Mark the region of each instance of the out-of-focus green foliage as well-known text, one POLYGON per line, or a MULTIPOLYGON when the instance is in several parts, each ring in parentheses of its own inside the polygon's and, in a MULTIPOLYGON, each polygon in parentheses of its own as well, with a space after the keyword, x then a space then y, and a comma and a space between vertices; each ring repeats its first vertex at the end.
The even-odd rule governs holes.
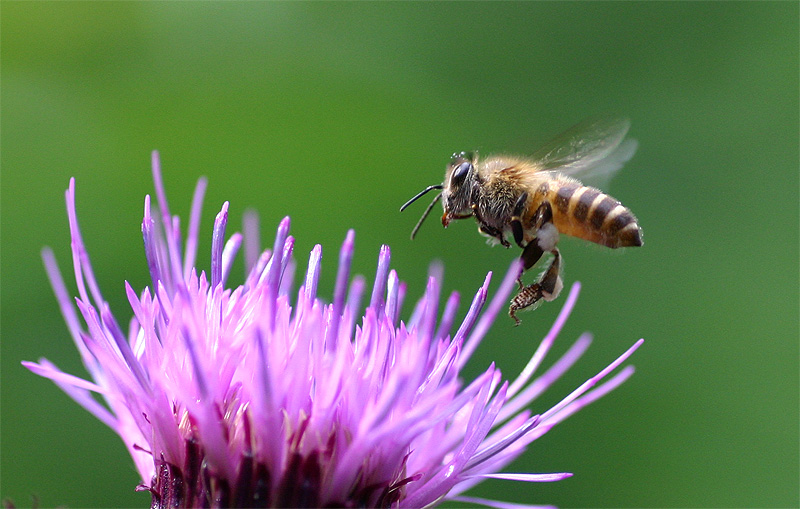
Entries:
MULTIPOLYGON (((123 324, 130 315, 122 281, 140 289, 149 284, 139 231, 144 194, 151 193, 149 151, 160 149, 171 208, 186 219, 193 186, 200 174, 210 177, 199 265, 207 265, 212 218, 225 199, 231 201, 232 232, 246 207, 260 210, 265 241, 283 215, 292 215, 299 268, 316 242, 324 246, 321 295, 331 293, 339 244, 348 228, 357 229, 356 271, 371 277, 381 243, 392 245, 393 266, 408 283, 410 299, 422 292, 428 263, 439 258, 446 267, 446 286, 469 298, 489 270, 502 273, 517 251, 486 247, 470 222, 457 222, 444 232, 433 216, 413 243, 407 237, 424 204, 400 214, 397 207, 426 185, 440 182, 449 155, 458 150, 532 152, 537 144, 585 117, 610 112, 630 116, 641 149, 608 189, 640 217, 647 245, 620 253, 570 239, 562 242, 567 284, 578 279, 585 285, 578 306, 555 350, 562 352, 581 331, 592 330, 597 340, 585 358, 548 393, 537 410, 563 396, 642 336, 647 342, 633 358, 639 372, 623 387, 542 437, 510 470, 577 474, 564 483, 525 485, 493 480, 473 493, 520 502, 605 507, 796 506, 798 502, 798 4, 794 2, 635 3, 141 3, 3 2, 0 32, 2 47, 2 492, 23 507, 36 495, 42 506, 96 507, 147 506, 149 495, 134 492, 138 479, 120 440, 48 382, 25 371, 18 362, 45 356, 72 373, 84 374, 39 261, 41 246, 52 246, 69 282, 71 262, 63 189, 76 176, 79 217, 104 296, 123 324)), ((553 302, 527 315, 518 329, 502 316, 472 362, 474 373, 494 359, 509 378, 517 373, 561 307, 553 302)))

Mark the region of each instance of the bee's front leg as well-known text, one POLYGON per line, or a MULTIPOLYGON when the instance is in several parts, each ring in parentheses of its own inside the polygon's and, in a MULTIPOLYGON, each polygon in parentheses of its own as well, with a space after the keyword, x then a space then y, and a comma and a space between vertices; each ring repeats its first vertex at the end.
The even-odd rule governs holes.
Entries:
POLYGON ((495 239, 505 248, 510 248, 510 243, 505 238, 502 230, 486 223, 479 214, 477 205, 473 203, 472 207, 473 213, 479 226, 479 232, 495 239))
POLYGON ((502 246, 506 248, 510 248, 510 244, 505 238, 502 231, 496 228, 491 226, 484 223, 479 223, 479 230, 481 233, 497 239, 502 246))

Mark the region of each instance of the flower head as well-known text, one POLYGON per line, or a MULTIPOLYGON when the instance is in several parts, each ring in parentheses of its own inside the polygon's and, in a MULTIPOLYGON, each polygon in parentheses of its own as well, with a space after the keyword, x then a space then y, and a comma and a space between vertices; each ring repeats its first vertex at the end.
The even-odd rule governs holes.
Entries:
POLYGON ((171 215, 161 180, 158 156, 153 154, 153 171, 161 220, 157 221, 146 196, 142 234, 153 286, 138 292, 125 283, 132 312, 127 335, 109 310, 94 277, 76 218, 74 179, 66 193, 77 293, 73 306, 51 251, 43 250, 45 265, 74 342, 92 379, 88 381, 63 372, 46 359, 23 365, 52 381, 121 437, 141 474, 141 489, 151 491, 153 507, 193 506, 354 507, 424 507, 446 498, 491 504, 458 495, 487 477, 526 481, 558 481, 571 473, 534 474, 498 473, 532 442, 568 416, 621 384, 634 370, 628 365, 602 384, 598 383, 627 359, 642 340, 552 408, 535 415, 526 407, 582 355, 591 341, 585 334, 543 374, 533 377, 575 303, 579 287, 574 285, 558 318, 522 373, 510 384, 493 364, 472 382, 464 384, 458 374, 485 335, 516 281, 520 268, 515 262, 485 310, 491 272, 479 288, 459 326, 454 327, 460 295, 452 292, 438 320, 441 268, 433 266, 426 290, 406 322, 400 320, 406 287, 391 268, 389 247, 380 250, 375 278, 363 316, 359 319, 365 279, 349 275, 355 236, 350 230, 341 249, 333 299, 329 304, 316 296, 323 249, 318 244, 310 254, 306 273, 297 292, 292 290, 294 267, 288 217, 279 223, 272 250, 259 251, 256 218, 247 215, 243 236, 236 232, 225 241, 228 203, 224 204, 213 225, 210 273, 198 272, 194 265, 205 179, 196 188, 185 245, 181 240, 178 218, 171 215), (245 283, 237 288, 225 287, 232 262, 243 242, 247 269, 245 283), (91 392, 101 395, 105 406, 93 398, 91 392))

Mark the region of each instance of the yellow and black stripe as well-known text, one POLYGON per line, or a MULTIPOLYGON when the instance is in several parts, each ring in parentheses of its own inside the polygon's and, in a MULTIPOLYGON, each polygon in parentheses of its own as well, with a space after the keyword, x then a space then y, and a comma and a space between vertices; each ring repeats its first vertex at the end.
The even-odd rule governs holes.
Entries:
POLYGON ((638 221, 628 208, 612 197, 594 188, 570 181, 551 182, 548 188, 547 197, 553 205, 554 217, 553 222, 561 233, 591 241, 611 248, 641 246, 643 242, 638 221))

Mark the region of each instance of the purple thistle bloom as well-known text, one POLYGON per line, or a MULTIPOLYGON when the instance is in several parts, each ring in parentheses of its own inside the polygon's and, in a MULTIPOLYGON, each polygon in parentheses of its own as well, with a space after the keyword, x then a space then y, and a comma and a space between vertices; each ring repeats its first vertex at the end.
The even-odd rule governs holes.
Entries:
POLYGON ((424 294, 405 323, 399 319, 406 289, 391 266, 388 246, 380 249, 375 280, 363 318, 356 320, 366 286, 363 277, 349 277, 355 234, 349 231, 342 247, 332 303, 325 303, 316 294, 323 248, 314 246, 300 291, 292 292, 294 238, 288 235, 289 219, 281 220, 272 250, 259 251, 257 219, 246 215, 243 231, 224 241, 229 203, 225 203, 214 221, 210 273, 198 272, 194 266, 205 180, 201 178, 195 192, 186 241, 183 246, 177 217, 171 215, 164 192, 158 157, 153 153, 153 172, 161 222, 154 219, 148 195, 141 229, 153 286, 138 293, 126 282, 126 291, 133 313, 126 336, 100 293, 77 223, 74 178, 66 193, 77 294, 74 307, 50 249, 42 251, 45 265, 70 333, 92 380, 85 380, 63 372, 46 359, 22 363, 33 372, 49 378, 123 439, 143 480, 138 489, 152 492, 152 507, 331 507, 425 507, 446 499, 503 507, 509 504, 460 496, 467 489, 488 478, 544 482, 566 479, 570 473, 499 473, 531 443, 568 416, 617 387, 634 372, 629 365, 599 384, 643 343, 641 339, 606 368, 549 409, 533 416, 528 406, 578 360, 592 338, 586 333, 545 372, 533 377, 575 304, 580 285, 573 285, 560 314, 520 375, 509 384, 494 365, 465 386, 458 374, 482 340, 514 286, 521 267, 515 262, 485 310, 491 272, 478 290, 461 324, 452 332, 460 295, 452 292, 437 323, 442 268, 434 265, 424 294), (232 262, 243 242, 247 275, 243 285, 232 289, 225 286, 232 262), (101 395, 105 406, 93 398, 92 392, 101 395))

